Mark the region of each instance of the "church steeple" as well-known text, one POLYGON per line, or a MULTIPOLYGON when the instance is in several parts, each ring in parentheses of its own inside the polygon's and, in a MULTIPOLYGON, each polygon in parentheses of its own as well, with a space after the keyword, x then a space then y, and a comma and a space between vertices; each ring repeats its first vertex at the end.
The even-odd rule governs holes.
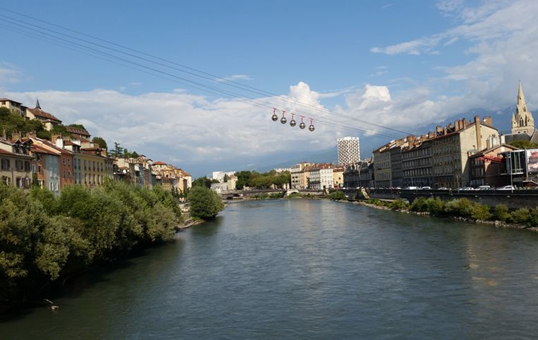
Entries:
POLYGON ((36 102, 36 107, 34 107, 41 110, 41 108, 38 98, 36 102))
POLYGON ((534 133, 535 129, 534 120, 532 114, 528 109, 526 104, 521 82, 519 82, 519 86, 516 106, 516 110, 512 118, 512 134, 518 134, 525 133, 530 136, 534 133))

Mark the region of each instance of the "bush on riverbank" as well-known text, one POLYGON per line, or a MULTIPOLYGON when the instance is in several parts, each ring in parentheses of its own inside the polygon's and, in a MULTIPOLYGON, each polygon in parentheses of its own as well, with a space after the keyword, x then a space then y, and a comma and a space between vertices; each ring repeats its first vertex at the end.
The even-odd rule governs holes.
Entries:
POLYGON ((329 196, 330 199, 333 200, 343 200, 347 199, 347 198, 344 192, 337 190, 338 191, 333 191, 329 196))
POLYGON ((214 218, 218 213, 224 209, 224 205, 219 195, 215 192, 205 187, 193 187, 190 191, 187 198, 189 203, 190 209, 190 213, 191 217, 197 218, 206 219, 214 218))
POLYGON ((508 208, 502 204, 496 205, 492 213, 489 206, 471 202, 465 198, 449 201, 444 201, 438 198, 429 198, 419 197, 409 204, 400 199, 395 200, 390 203, 376 199, 366 201, 367 203, 400 211, 410 211, 420 213, 428 213, 433 216, 448 216, 466 218, 474 220, 489 221, 499 221, 507 223, 514 223, 531 227, 538 227, 538 206, 532 209, 522 208, 510 212, 508 208))
POLYGON ((23 302, 25 297, 33 295, 52 282, 82 271, 93 263, 118 259, 127 255, 136 248, 142 248, 156 242, 171 240, 181 216, 177 203, 170 193, 157 186, 154 190, 131 187, 124 183, 111 183, 88 192, 79 186, 66 187, 58 198, 45 189, 33 188, 28 194, 12 186, 0 185, 0 307, 23 302))

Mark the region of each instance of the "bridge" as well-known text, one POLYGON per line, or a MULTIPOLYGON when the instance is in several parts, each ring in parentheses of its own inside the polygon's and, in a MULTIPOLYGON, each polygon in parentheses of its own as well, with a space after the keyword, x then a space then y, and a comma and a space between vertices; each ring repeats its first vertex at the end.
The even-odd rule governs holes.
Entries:
POLYGON ((219 194, 222 199, 228 200, 249 198, 253 198, 258 197, 264 195, 277 195, 287 196, 293 193, 305 194, 309 194, 313 196, 320 196, 324 195, 323 190, 307 189, 291 189, 287 191, 282 189, 252 189, 250 190, 238 190, 222 192, 219 194))

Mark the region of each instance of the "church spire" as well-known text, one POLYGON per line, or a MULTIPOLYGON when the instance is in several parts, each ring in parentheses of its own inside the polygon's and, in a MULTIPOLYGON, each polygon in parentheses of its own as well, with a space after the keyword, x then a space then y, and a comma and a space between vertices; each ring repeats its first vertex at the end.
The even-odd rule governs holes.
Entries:
POLYGON ((526 110, 526 106, 525 99, 522 87, 521 81, 520 80, 519 85, 517 101, 517 106, 520 107, 520 105, 525 108, 525 112, 526 110))
POLYGON ((36 108, 41 110, 41 107, 38 99, 37 98, 36 104, 36 108))
POLYGON ((525 133, 530 136, 534 133, 535 128, 534 124, 534 120, 532 114, 528 109, 526 104, 521 82, 519 82, 518 94, 517 98, 516 109, 512 118, 512 134, 516 134, 525 133))

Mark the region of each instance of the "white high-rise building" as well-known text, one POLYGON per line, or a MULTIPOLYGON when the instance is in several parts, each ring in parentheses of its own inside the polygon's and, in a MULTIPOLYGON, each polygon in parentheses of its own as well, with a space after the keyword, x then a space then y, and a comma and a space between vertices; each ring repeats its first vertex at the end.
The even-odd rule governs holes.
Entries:
POLYGON ((360 161, 360 150, 359 137, 346 137, 337 139, 338 151, 338 165, 346 165, 356 163, 360 161))

